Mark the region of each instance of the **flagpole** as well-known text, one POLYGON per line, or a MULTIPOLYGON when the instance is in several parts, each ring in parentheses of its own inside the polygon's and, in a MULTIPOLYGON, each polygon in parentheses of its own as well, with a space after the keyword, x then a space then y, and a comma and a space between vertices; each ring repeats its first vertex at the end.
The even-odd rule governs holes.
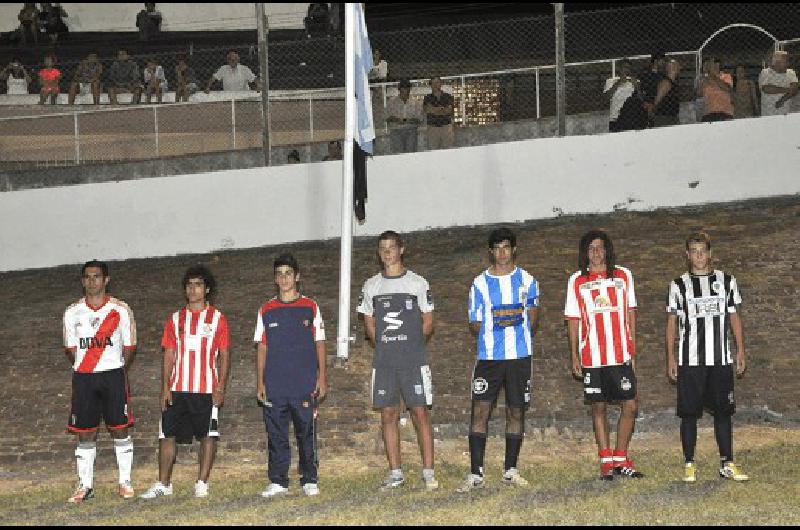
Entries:
POLYGON ((354 181, 353 148, 355 133, 355 3, 345 3, 345 116, 345 136, 343 156, 342 175, 341 226, 339 304, 337 346, 337 357, 342 360, 347 360, 349 355, 350 331, 350 299, 352 252, 353 212, 353 185, 354 181))

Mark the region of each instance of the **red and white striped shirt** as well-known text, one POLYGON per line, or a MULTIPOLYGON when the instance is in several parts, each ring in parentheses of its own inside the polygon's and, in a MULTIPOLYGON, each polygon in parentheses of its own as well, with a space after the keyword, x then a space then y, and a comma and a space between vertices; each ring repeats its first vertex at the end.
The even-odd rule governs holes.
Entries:
POLYGON ((202 311, 192 311, 184 308, 172 314, 165 324, 162 340, 162 347, 166 350, 172 350, 176 356, 169 383, 171 391, 210 394, 217 387, 218 379, 216 360, 219 351, 229 349, 229 334, 227 321, 222 312, 208 304, 202 311))
POLYGON ((585 368, 593 368, 620 365, 628 362, 635 354, 629 326, 628 311, 636 308, 636 302, 633 277, 629 269, 617 265, 610 279, 605 273, 590 273, 587 277, 580 270, 571 276, 568 283, 564 317, 569 320, 580 320, 579 333, 579 352, 581 356, 581 365, 585 368))
POLYGON ((120 300, 107 296, 101 306, 97 307, 90 306, 84 298, 69 306, 64 313, 63 324, 64 347, 75 354, 74 371, 80 373, 95 373, 118 369, 124 367, 123 350, 133 350, 136 346, 136 329, 133 314, 129 307, 120 300))

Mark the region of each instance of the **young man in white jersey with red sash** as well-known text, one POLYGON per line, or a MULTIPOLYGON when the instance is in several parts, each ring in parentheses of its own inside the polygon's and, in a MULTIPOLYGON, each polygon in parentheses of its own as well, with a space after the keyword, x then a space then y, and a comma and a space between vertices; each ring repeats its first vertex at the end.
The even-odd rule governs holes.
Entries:
POLYGON ((194 487, 194 497, 207 497, 209 492, 208 480, 214 461, 219 433, 219 409, 223 406, 226 386, 230 369, 229 332, 226 317, 209 302, 214 293, 216 282, 210 271, 201 265, 187 269, 183 279, 184 294, 187 302, 184 307, 170 315, 165 324, 162 339, 162 389, 160 397, 161 416, 159 438, 159 480, 140 497, 148 500, 173 494, 171 476, 176 457, 176 444, 191 444, 194 436, 200 443, 198 477, 194 487))
POLYGON ((613 244, 609 236, 603 231, 593 230, 582 236, 579 246, 579 270, 570 277, 567 288, 565 315, 568 325, 568 333, 573 376, 584 381, 584 398, 591 406, 593 425, 600 460, 601 476, 604 480, 612 480, 615 474, 623 477, 640 478, 644 475, 636 470, 628 454, 628 447, 633 434, 638 410, 638 395, 635 371, 635 310, 637 306, 633 278, 630 270, 616 265, 613 244), (615 450, 611 449, 606 407, 610 403, 620 403, 621 411, 618 423, 615 450))
POLYGON ((133 459, 133 443, 127 430, 135 422, 129 406, 130 393, 126 374, 134 356, 136 345, 136 331, 133 313, 125 303, 106 294, 106 289, 110 279, 107 264, 94 260, 83 265, 81 282, 86 295, 66 309, 63 320, 64 349, 73 369, 71 414, 68 429, 79 437, 76 453, 79 486, 67 502, 78 504, 94 497, 93 477, 98 429, 101 417, 113 439, 119 471, 119 496, 126 499, 135 496, 131 481, 131 471, 133 459))

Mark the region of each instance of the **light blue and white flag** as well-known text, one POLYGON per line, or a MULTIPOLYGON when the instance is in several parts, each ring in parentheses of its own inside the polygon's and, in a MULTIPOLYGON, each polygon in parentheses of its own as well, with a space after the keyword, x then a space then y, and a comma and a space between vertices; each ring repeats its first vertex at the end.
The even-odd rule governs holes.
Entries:
POLYGON ((356 126, 355 139, 361 149, 369 155, 373 155, 373 142, 375 138, 375 133, 369 84, 369 71, 373 68, 372 52, 367 33, 366 25, 362 3, 357 3, 355 7, 355 84, 357 121, 356 126))

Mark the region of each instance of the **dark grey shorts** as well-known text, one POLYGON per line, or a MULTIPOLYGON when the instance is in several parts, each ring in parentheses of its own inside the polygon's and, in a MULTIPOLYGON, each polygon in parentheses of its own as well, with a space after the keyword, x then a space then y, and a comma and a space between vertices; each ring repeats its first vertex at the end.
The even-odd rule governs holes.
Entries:
POLYGON ((412 366, 405 368, 390 368, 378 367, 373 369, 371 390, 373 407, 379 408, 399 406, 401 397, 406 407, 432 406, 433 397, 430 366, 426 365, 412 366))

